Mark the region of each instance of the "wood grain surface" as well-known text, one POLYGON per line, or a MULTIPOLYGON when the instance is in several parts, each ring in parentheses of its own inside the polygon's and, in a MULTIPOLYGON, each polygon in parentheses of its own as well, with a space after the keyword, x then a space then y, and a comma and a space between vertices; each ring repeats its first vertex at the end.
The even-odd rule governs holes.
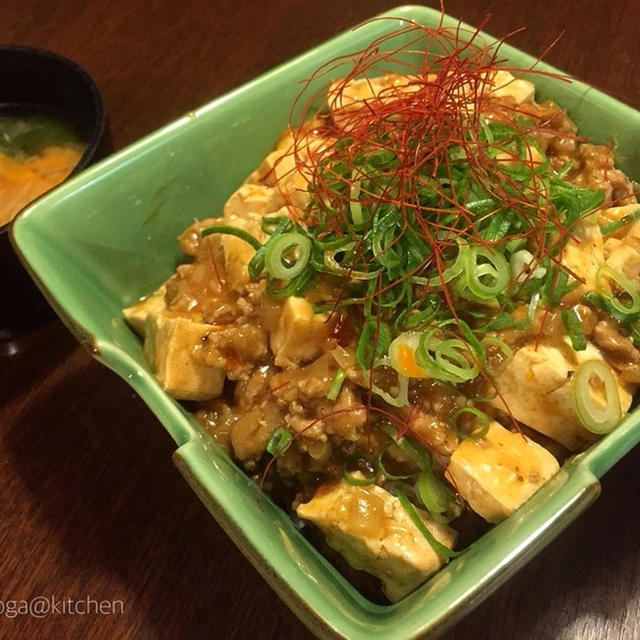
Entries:
MULTIPOLYGON (((150 412, 123 381, 91 359, 59 321, 54 320, 0 347, 0 612, 0 639, 69 638, 116 639, 303 639, 311 636, 229 541, 171 464, 173 442, 150 412), (8 615, 7 601, 39 597, 114 602, 112 613, 8 615)), ((131 0, 124 2, 73 0, 0 0, 0 41, 38 45, 74 58, 94 76, 104 94, 114 148, 120 148, 172 119, 364 19, 396 4, 379 0, 182 0, 131 0)), ((640 495, 640 452, 632 451, 602 481, 602 495, 592 508, 515 577, 446 634, 446 639, 569 639, 614 640, 640 638, 640 523, 636 514, 640 495)), ((562 31, 566 33, 545 59, 636 107, 640 107, 640 84, 638 80, 640 1, 565 0, 481 2, 477 0, 449 0, 447 12, 475 24, 488 12, 494 14, 486 30, 501 36, 525 26, 510 42, 537 55, 562 31)))

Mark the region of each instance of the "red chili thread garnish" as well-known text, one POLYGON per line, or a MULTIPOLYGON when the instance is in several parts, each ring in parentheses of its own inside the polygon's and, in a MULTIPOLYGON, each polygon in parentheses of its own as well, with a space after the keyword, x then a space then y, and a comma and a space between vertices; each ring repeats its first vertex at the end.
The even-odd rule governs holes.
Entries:
POLYGON ((210 242, 211 237, 205 237, 204 240, 212 268, 214 274, 217 282, 219 291, 224 292, 225 286, 221 278, 212 248, 210 242))
POLYGON ((401 438, 411 429, 411 425, 413 421, 419 412, 419 406, 416 404, 412 405, 409 413, 402 428, 397 430, 397 439, 401 438))
MULTIPOLYGON (((532 114, 507 101, 498 101, 490 96, 494 73, 500 69, 520 73, 535 73, 567 80, 564 76, 537 70, 535 66, 519 69, 502 64, 497 56, 502 41, 486 44, 479 40, 478 33, 488 17, 477 30, 466 31, 461 26, 429 28, 407 20, 401 28, 380 37, 360 52, 338 57, 322 66, 307 80, 292 110, 293 155, 296 169, 309 178, 309 190, 316 202, 331 202, 334 215, 324 220, 335 234, 350 233, 359 244, 363 235, 355 232, 349 221, 349 199, 337 194, 329 182, 338 178, 348 186, 353 186, 361 177, 374 178, 362 173, 356 160, 359 155, 384 150, 392 152, 399 160, 394 171, 383 175, 386 181, 379 192, 360 191, 359 198, 363 206, 395 205, 405 215, 411 212, 430 213, 435 220, 416 215, 422 238, 429 245, 439 274, 445 267, 441 256, 461 239, 471 245, 491 246, 476 230, 477 221, 462 203, 463 194, 450 196, 436 185, 431 185, 448 207, 435 209, 419 205, 417 195, 421 170, 427 167, 433 177, 440 166, 451 172, 448 152, 453 145, 461 147, 472 174, 498 202, 532 221, 529 230, 500 238, 500 243, 516 238, 532 237, 537 245, 537 260, 549 253, 547 234, 539 232, 552 224, 563 238, 566 234, 562 214, 552 206, 532 207, 532 200, 544 200, 545 195, 533 161, 530 166, 531 182, 524 185, 513 178, 488 152, 497 148, 511 155, 506 141, 495 144, 478 139, 481 114, 490 110, 517 130, 514 140, 542 132, 557 137, 576 137, 571 134, 552 130, 539 118, 525 125, 517 122, 515 116, 532 114), (387 72, 393 64, 400 68, 405 77, 367 98, 356 102, 347 97, 348 84, 355 79, 387 72), (307 97, 314 83, 342 71, 341 66, 350 62, 352 66, 330 89, 323 105, 329 106, 329 115, 317 106, 318 98, 325 93, 324 87, 307 97), (309 135, 310 121, 315 123, 315 131, 325 136, 321 152, 313 148, 309 135), (398 54, 414 50, 419 44, 422 52, 418 63, 399 60, 398 54), (354 168, 355 177, 337 176, 331 168, 336 162, 354 168), (466 224, 451 226, 437 221, 454 211, 466 224), (444 229, 451 231, 449 238, 435 237, 435 232, 444 229), (293 115, 297 110, 302 124, 296 125, 293 115), (433 42, 440 46, 442 53, 433 53, 433 42), (393 46, 401 35, 408 41, 393 46)), ((445 301, 456 319, 454 299, 447 284, 442 287, 445 301)), ((303 212, 303 222, 312 225, 317 222, 314 207, 303 212)), ((402 279, 380 286, 375 296, 394 286, 402 279)), ((401 279, 416 275, 426 267, 424 263, 401 279)))
MULTIPOLYGON (((357 202, 371 210, 388 204, 402 213, 397 234, 373 257, 376 261, 392 249, 413 220, 412 230, 430 249, 424 260, 395 280, 384 282, 378 273, 375 290, 352 300, 370 304, 376 319, 375 342, 382 322, 382 295, 400 283, 433 267, 441 278, 440 291, 461 339, 466 342, 452 285, 441 277, 459 243, 491 250, 496 246, 516 239, 526 239, 538 264, 545 258, 575 279, 581 281, 557 256, 557 249, 573 236, 565 224, 565 215, 552 204, 543 179, 537 172, 542 160, 535 158, 529 145, 524 161, 514 150, 512 145, 542 135, 579 142, 583 140, 570 131, 558 131, 552 125, 554 116, 493 96, 495 72, 502 70, 518 75, 536 74, 568 81, 565 76, 531 67, 521 68, 505 65, 498 55, 504 38, 487 44, 478 35, 490 16, 486 16, 477 29, 444 26, 443 20, 433 29, 404 19, 400 28, 381 36, 359 52, 340 56, 319 67, 305 82, 290 114, 293 147, 276 162, 276 166, 287 157, 293 157, 293 169, 308 178, 308 194, 315 205, 301 210, 282 187, 293 220, 308 228, 322 224, 318 239, 334 234, 354 241, 352 260, 345 270, 344 285, 332 304, 329 322, 346 296, 346 284, 353 272, 363 269, 362 238, 369 231, 372 217, 357 229, 351 218, 352 190, 358 191, 357 202), (497 204, 495 210, 479 217, 464 204, 468 193, 457 193, 450 150, 455 146, 468 166, 470 176, 497 204), (510 209, 527 222, 524 229, 487 241, 477 226, 500 209, 510 209), (496 141, 479 135, 488 122, 504 122, 514 129, 513 137, 496 141), (394 163, 375 173, 363 167, 362 158, 377 152, 393 154, 394 163), (419 191, 426 181, 442 205, 436 207, 420 204, 419 191), (356 101, 348 95, 354 80, 360 80, 372 95, 356 101), (506 169, 510 161, 517 161, 528 171, 527 180, 517 179, 506 169), (394 83, 374 91, 374 77, 397 72, 394 83), (327 92, 325 83, 339 76, 327 92), (444 175, 448 182, 443 185, 437 178, 444 175)), ((371 411, 398 422, 397 416, 372 404, 373 360, 365 406, 368 431, 371 411)), ((409 431, 413 409, 406 422, 400 421, 400 434, 409 431)), ((429 286, 418 292, 417 309, 429 292, 429 286)), ((523 283, 511 280, 511 292, 519 291, 527 280, 523 283)), ((479 366, 480 374, 495 387, 495 381, 479 366)), ((478 356, 468 347, 469 357, 479 365, 478 356)), ((496 312, 505 311, 506 300, 496 312)))
POLYGON ((263 389, 258 392, 254 397, 254 402, 260 401, 266 396, 270 394, 274 394, 278 391, 290 385, 292 383, 287 380, 278 385, 274 387, 269 387, 268 385, 263 389))

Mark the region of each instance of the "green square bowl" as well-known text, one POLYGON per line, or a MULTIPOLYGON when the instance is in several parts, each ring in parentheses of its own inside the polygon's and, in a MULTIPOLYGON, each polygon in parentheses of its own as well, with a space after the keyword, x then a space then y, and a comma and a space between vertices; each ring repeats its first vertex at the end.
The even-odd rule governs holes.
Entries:
MULTIPOLYGON (((13 224, 13 242, 29 271, 69 327, 98 360, 128 380, 176 441, 175 463, 194 490, 250 561, 298 616, 319 636, 369 640, 374 633, 389 640, 439 633, 480 602, 561 531, 600 493, 598 478, 640 440, 640 414, 636 411, 617 429, 570 462, 528 502, 504 522, 490 531, 421 587, 396 604, 384 606, 367 601, 302 537, 288 517, 267 499, 257 502, 255 486, 209 438, 192 417, 160 388, 143 357, 140 342, 122 320, 122 308, 158 286, 172 272, 180 259, 175 238, 194 219, 213 215, 274 144, 288 117, 290 104, 299 90, 298 80, 309 76, 322 62, 366 46, 373 39, 401 25, 398 20, 369 22, 355 31, 347 32, 242 86, 148 136, 76 177, 27 209, 13 224)), ((640 148, 633 139, 640 127, 640 113, 579 82, 565 83, 543 75, 534 77, 540 94, 563 104, 584 133, 599 141, 615 139, 619 166, 633 178, 640 179, 640 148)), ((440 13, 424 7, 408 6, 391 10, 388 15, 434 26, 440 21, 440 13)), ((509 46, 502 46, 501 55, 520 68, 534 64, 533 58, 509 46)), ((456 25, 457 21, 445 17, 445 24, 456 25)))

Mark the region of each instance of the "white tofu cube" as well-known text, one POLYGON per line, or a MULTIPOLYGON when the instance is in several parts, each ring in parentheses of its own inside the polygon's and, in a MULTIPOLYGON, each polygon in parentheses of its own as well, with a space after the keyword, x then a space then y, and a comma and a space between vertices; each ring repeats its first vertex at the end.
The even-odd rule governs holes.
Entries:
MULTIPOLYGON (((575 412, 571 396, 571 375, 583 361, 597 359, 603 360, 602 353, 590 342, 584 351, 576 352, 569 347, 555 346, 542 343, 526 345, 516 351, 513 358, 502 373, 495 378, 498 394, 491 404, 511 415, 517 420, 560 443, 571 451, 579 449, 593 441, 596 437, 582 426, 575 412)), ((630 405, 631 394, 618 382, 618 389, 622 408, 625 412, 630 405)))
POLYGON ((123 310, 124 317, 129 324, 139 335, 144 336, 146 323, 149 317, 157 316, 163 312, 166 308, 165 295, 167 288, 163 285, 152 294, 143 298, 131 306, 123 310))
POLYGON ((153 371, 161 385, 171 396, 181 400, 203 401, 219 396, 223 389, 225 374, 223 370, 206 364, 200 356, 202 338, 215 329, 214 325, 204 324, 164 314, 148 317, 146 326, 144 350, 153 371))
POLYGON ((554 456, 541 446, 518 433, 512 433, 495 421, 490 424, 488 431, 484 438, 463 440, 451 457, 448 470, 460 495, 466 500, 471 508, 488 522, 497 523, 507 517, 535 493, 543 483, 558 471, 559 465, 554 456))
POLYGON ((303 298, 292 296, 285 300, 280 315, 276 329, 271 334, 271 349, 275 357, 275 365, 286 368, 297 366, 302 362, 309 361, 320 355, 327 333, 326 324, 327 314, 315 314, 309 302, 303 298))
POLYGON ((243 216, 249 213, 254 213, 262 216, 275 212, 285 204, 279 189, 260 184, 254 184, 246 183, 234 192, 224 206, 223 212, 225 217, 232 215, 243 216))
POLYGON ((572 229, 571 236, 564 247, 562 255, 562 263, 577 276, 584 280, 584 288, 591 290, 596 289, 596 272, 605 261, 604 252, 604 245, 600 227, 596 224, 584 222, 572 229))
MULTIPOLYGON (((283 203, 302 209, 306 207, 309 201, 309 194, 308 189, 309 181, 299 166, 298 158, 293 153, 293 140, 292 136, 286 136, 278 145, 276 149, 267 155, 260 165, 248 178, 251 183, 259 182, 273 189, 274 192, 278 193, 283 203)), ((307 154, 324 143, 322 137, 315 138, 308 138, 305 143, 309 147, 305 149, 303 144, 297 150, 301 161, 304 162, 307 154)))
MULTIPOLYGON (((614 232, 612 236, 608 236, 604 244, 606 265, 632 279, 640 279, 640 221, 636 221, 614 232)), ((609 207, 601 212, 599 220, 600 224, 604 224, 615 221, 634 213, 640 208, 639 203, 616 207, 609 207)))
MULTIPOLYGON (((353 568, 366 571, 380 579, 386 594, 391 601, 397 601, 418 586, 441 567, 445 561, 433 548, 412 522, 398 499, 377 485, 354 486, 342 481, 336 484, 321 486, 310 502, 298 506, 297 513, 299 517, 310 521, 320 528, 330 546, 344 556, 353 568)), ((448 548, 452 548, 457 534, 450 527, 434 523, 423 510, 416 509, 426 526, 436 539, 448 548)))
POLYGON ((527 80, 516 78, 509 72, 504 70, 500 70, 495 72, 491 78, 493 83, 492 94, 496 97, 511 97, 518 105, 533 101, 535 92, 535 86, 527 80))
MULTIPOLYGON (((234 291, 240 291, 250 280, 248 269, 248 264, 256 252, 255 248, 243 239, 227 234, 219 234, 214 236, 213 242, 217 242, 222 252, 224 265, 225 282, 228 289, 234 291)), ((222 223, 242 229, 250 233, 260 241, 265 239, 260 222, 261 218, 259 214, 246 212, 242 215, 229 214, 222 223)))
POLYGON ((609 250, 609 254, 605 261, 607 265, 616 271, 632 279, 636 279, 640 278, 640 253, 636 247, 631 245, 624 241, 619 241, 618 245, 614 247, 610 243, 617 239, 611 238, 607 243, 609 250))

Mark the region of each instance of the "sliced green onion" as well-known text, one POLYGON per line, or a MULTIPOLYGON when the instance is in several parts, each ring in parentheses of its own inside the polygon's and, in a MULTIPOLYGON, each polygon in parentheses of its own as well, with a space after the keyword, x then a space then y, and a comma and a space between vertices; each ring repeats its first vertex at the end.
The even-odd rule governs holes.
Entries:
POLYGON ((411 442, 404 436, 399 438, 396 430, 387 422, 380 423, 380 428, 393 442, 399 446, 408 458, 409 458, 421 469, 431 468, 431 455, 429 451, 418 445, 411 442))
POLYGON ((514 238, 514 239, 506 241, 503 246, 508 253, 513 253, 522 248, 526 245, 526 238, 514 238))
POLYGON ((445 327, 448 325, 458 325, 468 345, 475 356, 480 359, 484 357, 484 348, 474 332, 466 322, 460 318, 439 323, 439 327, 445 327))
POLYGON ((354 248, 355 244, 354 242, 349 242, 349 243, 336 247, 325 249, 323 253, 323 261, 325 266, 332 271, 341 273, 347 270, 341 263, 336 260, 336 255, 340 253, 347 254, 354 248))
POLYGON ((467 255, 466 276, 466 285, 472 295, 479 299, 486 300, 494 298, 499 294, 504 292, 510 280, 510 272, 509 265, 505 257, 496 250, 492 251, 482 246, 471 247, 467 255), (479 263, 479 258, 484 258, 487 262, 479 263))
POLYGON ((489 121, 484 117, 480 117, 479 121, 486 140, 492 146, 495 141, 491 127, 489 121))
POLYGON ((465 209, 475 214, 480 215, 486 214, 490 212, 496 208, 496 201, 491 198, 483 198, 474 201, 470 201, 465 204, 465 209))
POLYGON ((466 405, 453 412, 451 426, 457 436, 462 439, 479 439, 485 436, 489 429, 490 421, 486 413, 471 405, 466 405), (480 426, 469 433, 460 430, 458 426, 458 417, 464 413, 469 413, 478 418, 480 422, 480 426))
POLYGON ((417 311, 409 307, 403 311, 398 315, 394 324, 397 329, 418 329, 430 324, 437 314, 441 303, 441 300, 439 296, 431 294, 427 296, 422 305, 428 308, 417 311))
POLYGON ((484 239, 491 242, 504 237, 509 231, 513 223, 512 217, 508 211, 502 210, 494 213, 489 219, 489 223, 486 229, 481 233, 484 239))
POLYGON ((273 298, 278 299, 282 299, 287 297, 299 295, 306 287, 313 277, 315 272, 309 265, 285 285, 281 286, 282 281, 269 276, 267 280, 266 292, 273 298))
POLYGON ((374 393, 384 400, 388 404, 395 407, 404 407, 409 405, 408 392, 408 378, 402 375, 398 375, 398 392, 396 396, 394 396, 379 387, 374 383, 371 384, 371 392, 374 393))
POLYGON ((569 172, 573 166, 575 162, 576 161, 572 159, 567 161, 563 167, 557 172, 557 178, 560 179, 564 179, 569 172))
POLYGON ((389 347, 388 354, 390 366, 399 374, 411 378, 423 378, 427 377, 426 371, 419 366, 416 361, 416 351, 418 347, 421 333, 413 330, 399 334, 391 343, 389 347))
POLYGON ((271 435, 268 440, 265 448, 268 453, 275 457, 285 451, 289 446, 293 435, 283 427, 278 427, 271 435))
POLYGON ((388 472, 384 466, 382 459, 385 452, 392 443, 393 442, 389 441, 379 450, 373 462, 374 467, 378 473, 378 476, 382 476, 386 480, 404 480, 410 478, 412 474, 399 475, 388 472))
POLYGON ((513 351, 507 343, 501 339, 495 336, 487 335, 481 341, 485 355, 484 359, 485 361, 485 369, 488 375, 492 377, 496 377, 502 373, 511 361, 513 358, 513 351), (498 366, 496 367, 486 366, 488 363, 488 359, 486 355, 486 348, 488 345, 492 345, 496 347, 502 352, 503 356, 498 366))
POLYGON ((354 227, 361 227, 364 222, 364 218, 361 204, 358 199, 360 195, 360 181, 358 180, 351 183, 349 198, 349 204, 352 220, 354 227))
POLYGON ((431 469, 425 469, 419 473, 416 485, 417 493, 427 510, 432 514, 440 514, 445 513, 449 505, 449 496, 444 485, 437 479, 431 469))
POLYGON ((374 360, 379 357, 386 355, 390 342, 390 332, 388 327, 385 323, 374 318, 369 318, 364 324, 356 348, 355 355, 358 365, 364 370, 369 370, 372 366, 374 360))
POLYGON ((351 473, 346 470, 346 462, 343 465, 343 477, 344 481, 353 486, 368 486, 376 483, 378 476, 377 472, 370 476, 366 476, 360 472, 362 476, 361 478, 351 473))
POLYGON ((640 312, 640 293, 636 285, 628 278, 623 274, 606 265, 602 265, 596 273, 595 279, 597 292, 613 307, 622 314, 630 315, 640 312), (622 302, 611 293, 607 289, 602 283, 603 276, 613 281, 631 299, 627 305, 622 302))
POLYGON ((261 220, 261 227, 263 232, 270 235, 275 232, 275 230, 278 226, 284 222, 286 224, 291 224, 291 219, 287 216, 263 216, 261 220))
POLYGON ((479 372, 477 364, 473 361, 471 348, 462 340, 458 338, 442 339, 437 337, 434 329, 421 333, 416 354, 416 361, 419 367, 425 370, 428 377, 444 382, 461 383, 475 378, 479 372))
POLYGON ((330 249, 326 249, 323 254, 323 259, 324 265, 330 272, 345 275, 354 280, 369 280, 377 278, 380 272, 380 269, 370 272, 355 270, 349 268, 340 263, 336 259, 336 254, 348 251, 354 247, 354 243, 350 243, 341 247, 330 249))
POLYGON ((443 341, 435 347, 434 354, 434 359, 437 366, 442 370, 447 372, 451 377, 462 381, 472 379, 476 377, 478 373, 478 368, 476 364, 470 361, 467 354, 469 350, 468 345, 461 340, 455 338, 451 338, 443 341))
POLYGON ((331 384, 326 396, 328 400, 335 401, 339 394, 346 376, 346 372, 342 369, 338 369, 332 380, 331 384))
POLYGON ((525 249, 520 249, 511 255, 510 262, 511 273, 515 282, 519 283, 524 282, 530 279, 541 279, 546 275, 547 269, 536 263, 534 255, 529 251, 525 249))
POLYGON ((219 225, 212 225, 200 230, 200 237, 203 238, 209 235, 216 234, 232 235, 248 243, 257 251, 262 247, 262 243, 250 233, 240 228, 228 225, 219 225))
POLYGON ((553 307, 558 306, 563 297, 580 285, 579 281, 573 279, 569 282, 569 274, 563 268, 555 267, 549 274, 546 281, 544 293, 545 299, 549 302, 549 306, 553 307))
POLYGON ((469 249, 468 245, 461 244, 455 261, 440 273, 430 278, 427 283, 430 286, 442 285, 454 279, 464 271, 467 262, 469 249))
POLYGON ((314 240, 315 246, 322 251, 336 249, 342 249, 347 250, 347 248, 354 245, 351 237, 341 236, 334 236, 330 234, 330 235, 321 238, 317 237, 314 240))
POLYGON ((582 328, 580 320, 575 308, 563 309, 561 312, 561 317, 565 330, 571 341, 572 347, 575 351, 582 351, 586 349, 587 343, 582 328))
POLYGON ((265 268, 269 274, 278 279, 283 280, 291 280, 301 273, 309 261, 311 250, 311 243, 309 239, 301 233, 295 232, 289 232, 281 234, 270 243, 265 252, 265 268), (284 254, 293 250, 297 250, 297 254, 292 264, 287 264, 284 258, 284 254))
POLYGON ((603 225, 599 228, 603 236, 611 233, 631 223, 640 218, 640 207, 631 213, 626 215, 615 221, 610 222, 603 225))
POLYGON ((404 492, 400 487, 396 487, 395 493, 402 506, 412 522, 435 551, 447 559, 451 559, 458 555, 456 552, 439 542, 430 531, 404 492))
POLYGON ((535 316, 536 311, 541 299, 541 296, 539 292, 535 292, 532 296, 529 302, 527 310, 527 326, 529 326, 534 322, 535 316))
POLYGON ((640 312, 632 314, 628 314, 625 312, 621 312, 615 307, 611 303, 608 298, 597 294, 595 291, 588 291, 583 295, 583 300, 594 308, 607 312, 613 318, 623 325, 627 326, 640 320, 640 312))
POLYGON ((265 254, 268 248, 285 230, 291 223, 290 219, 282 217, 273 231, 270 238, 258 249, 247 265, 248 272, 251 279, 255 281, 262 272, 265 265, 265 254))
POLYGON ((571 395, 575 411, 582 425, 591 432, 600 435, 608 433, 616 427, 622 418, 622 410, 618 393, 618 385, 614 375, 609 367, 601 360, 589 360, 581 364, 574 373, 571 388, 571 395), (595 378, 599 388, 595 389, 591 381, 595 378))

